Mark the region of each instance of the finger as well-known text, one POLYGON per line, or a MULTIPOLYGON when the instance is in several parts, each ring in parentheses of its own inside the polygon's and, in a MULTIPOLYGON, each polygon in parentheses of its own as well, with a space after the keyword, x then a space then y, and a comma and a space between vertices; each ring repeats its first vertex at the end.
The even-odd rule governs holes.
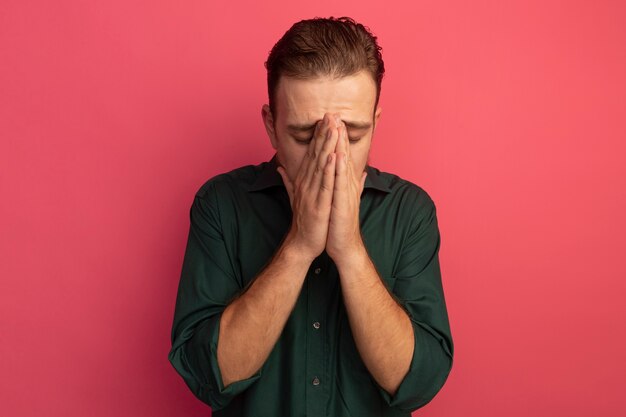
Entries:
POLYGON ((320 207, 330 207, 332 203, 333 196, 334 190, 335 174, 336 166, 336 156, 334 153, 330 153, 327 158, 328 161, 325 167, 322 181, 321 186, 319 190, 317 201, 319 202, 320 207))
MULTIPOLYGON (((318 157, 325 143, 325 139, 327 138, 327 132, 333 127, 331 123, 331 119, 328 113, 325 113, 322 119, 316 123, 316 131, 314 132, 314 136, 317 140, 316 141, 315 150, 318 157)), ((320 165, 325 166, 326 160, 326 156, 320 165)))
POLYGON ((348 164, 351 164, 352 161, 351 156, 351 150, 349 138, 345 124, 344 127, 344 137, 346 149, 347 156, 347 160, 348 164))
POLYGON ((336 146, 336 152, 341 152, 345 154, 347 154, 348 150, 346 148, 346 132, 345 125, 342 123, 340 127, 340 132, 339 139, 336 146))
POLYGON ((322 147, 321 153, 324 158, 328 158, 329 154, 334 153, 337 143, 339 139, 340 131, 337 129, 332 129, 332 133, 328 139, 324 144, 323 149, 322 147))
POLYGON ((311 141, 310 141, 304 156, 301 162, 298 172, 294 181, 294 185, 298 185, 307 177, 309 169, 311 162, 314 158, 316 142, 316 137, 314 136, 311 141))
POLYGON ((351 152, 351 148, 348 135, 346 126, 342 124, 342 138, 346 155, 346 166, 348 169, 348 173, 351 173, 352 165, 351 152))
POLYGON ((345 160, 346 172, 348 183, 351 188, 351 190, 358 191, 357 187, 360 185, 361 178, 357 177, 354 171, 353 161, 351 155, 351 146, 348 135, 345 123, 342 127, 343 132, 342 137, 344 148, 346 153, 345 156, 345 160))
POLYGON ((312 189, 317 190, 322 186, 322 183, 325 173, 324 171, 328 157, 334 151, 337 142, 339 138, 339 133, 337 129, 330 128, 329 132, 330 136, 325 142, 323 147, 320 152, 320 160, 320 164, 317 169, 312 176, 311 181, 311 185, 312 189), (323 165, 321 163, 324 162, 323 165))
POLYGON ((330 119, 326 113, 322 120, 317 122, 316 126, 316 130, 312 139, 311 142, 316 142, 308 149, 309 156, 307 168, 305 173, 305 177, 308 178, 307 183, 310 183, 310 178, 319 165, 323 167, 325 164, 324 160, 320 156, 321 149, 329 136, 330 124, 330 119))
MULTIPOLYGON (((315 161, 310 161, 313 163, 309 166, 308 175, 305 181, 306 181, 307 186, 315 192, 319 189, 321 179, 323 175, 327 160, 328 154, 324 156, 322 155, 322 151, 321 149, 315 161)), ((336 142, 338 135, 336 129, 331 128, 327 132, 326 138, 324 138, 324 142, 325 146, 329 146, 326 144, 329 142, 336 142)))
POLYGON ((336 171, 334 186, 334 192, 343 195, 345 192, 347 185, 347 181, 345 159, 345 152, 336 152, 336 159, 337 159, 335 171, 336 171))
POLYGON ((353 172, 350 170, 352 169, 351 162, 349 158, 349 150, 350 146, 348 140, 347 131, 345 125, 343 122, 340 131, 339 139, 337 145, 338 152, 342 152, 341 165, 341 170, 342 174, 346 177, 346 186, 352 186, 352 178, 353 172))
POLYGON ((277 171, 281 176, 286 189, 287 190, 290 202, 290 205, 293 205, 293 185, 292 183, 287 176, 287 175, 283 167, 277 167, 277 171))

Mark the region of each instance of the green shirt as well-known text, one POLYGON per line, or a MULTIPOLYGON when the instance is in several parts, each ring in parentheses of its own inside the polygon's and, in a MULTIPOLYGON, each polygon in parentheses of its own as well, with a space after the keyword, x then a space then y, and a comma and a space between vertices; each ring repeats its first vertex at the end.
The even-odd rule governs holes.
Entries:
POLYGON ((269 162, 246 166, 215 176, 202 185, 196 194, 190 209, 190 227, 178 291, 172 331, 172 346, 168 359, 197 398, 211 406, 215 417, 248 416, 262 417, 319 416, 409 416, 412 411, 427 404, 442 387, 452 367, 453 345, 443 293, 438 255, 440 239, 434 202, 422 188, 404 179, 369 166, 360 206, 361 233, 368 252, 385 286, 410 317, 413 327, 415 346, 410 369, 394 396, 390 396, 372 377, 361 358, 354 341, 343 301, 337 268, 325 251, 311 263, 297 301, 276 344, 262 367, 250 378, 234 382, 224 389, 216 356, 221 312, 261 272, 281 243, 289 228, 292 216, 288 195, 276 166, 275 154, 269 162))

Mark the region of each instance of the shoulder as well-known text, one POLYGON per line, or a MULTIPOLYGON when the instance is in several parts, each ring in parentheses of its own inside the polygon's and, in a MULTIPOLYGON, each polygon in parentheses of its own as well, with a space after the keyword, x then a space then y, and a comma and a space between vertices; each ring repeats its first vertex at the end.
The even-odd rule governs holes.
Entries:
POLYGON ((193 198, 190 209, 190 217, 193 224, 197 224, 205 228, 216 227, 221 230, 222 226, 215 226, 228 220, 235 211, 242 199, 243 194, 241 190, 252 180, 255 178, 258 166, 252 165, 245 165, 226 172, 217 174, 204 181, 197 189, 193 198))
POLYGON ((196 191, 195 197, 204 198, 214 198, 218 196, 223 197, 239 190, 244 190, 252 184, 258 176, 262 168, 268 162, 264 162, 255 166, 251 164, 239 167, 226 172, 220 173, 213 176, 206 180, 196 191))
POLYGON ((376 175, 380 181, 388 187, 389 193, 388 197, 396 203, 401 205, 403 209, 408 209, 423 213, 434 212, 436 208, 434 200, 424 187, 398 175, 390 172, 383 171, 377 168, 370 166, 370 172, 376 175))
POLYGON ((436 206, 433 199, 423 186, 394 174, 386 172, 380 172, 381 176, 387 180, 390 191, 385 198, 388 202, 388 213, 393 216, 399 231, 397 235, 401 242, 401 246, 417 244, 419 242, 429 242, 434 243, 439 242, 439 229, 436 206))

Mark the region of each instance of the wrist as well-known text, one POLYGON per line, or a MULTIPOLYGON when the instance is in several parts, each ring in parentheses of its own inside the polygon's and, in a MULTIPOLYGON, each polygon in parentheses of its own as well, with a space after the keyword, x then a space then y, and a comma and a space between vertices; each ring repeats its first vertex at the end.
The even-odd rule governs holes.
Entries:
POLYGON ((340 272, 343 270, 350 270, 354 268, 363 265, 364 261, 369 261, 369 255, 365 246, 361 239, 356 244, 352 246, 348 249, 344 250, 339 254, 333 257, 331 257, 337 268, 340 272))
POLYGON ((287 260, 291 262, 308 266, 312 263, 316 256, 310 255, 298 241, 290 234, 289 232, 281 245, 279 249, 280 255, 287 260))

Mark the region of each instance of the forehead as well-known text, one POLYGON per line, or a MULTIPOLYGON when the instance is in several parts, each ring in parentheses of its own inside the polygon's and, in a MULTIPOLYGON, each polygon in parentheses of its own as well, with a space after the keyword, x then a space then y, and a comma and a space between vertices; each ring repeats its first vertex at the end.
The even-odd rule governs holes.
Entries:
POLYGON ((303 123, 321 120, 325 112, 338 113, 344 118, 355 120, 368 120, 372 118, 376 96, 376 85, 371 75, 367 71, 362 71, 353 75, 337 78, 322 76, 309 79, 298 79, 291 77, 281 77, 278 83, 276 91, 276 107, 279 119, 283 119, 289 123, 303 123))

